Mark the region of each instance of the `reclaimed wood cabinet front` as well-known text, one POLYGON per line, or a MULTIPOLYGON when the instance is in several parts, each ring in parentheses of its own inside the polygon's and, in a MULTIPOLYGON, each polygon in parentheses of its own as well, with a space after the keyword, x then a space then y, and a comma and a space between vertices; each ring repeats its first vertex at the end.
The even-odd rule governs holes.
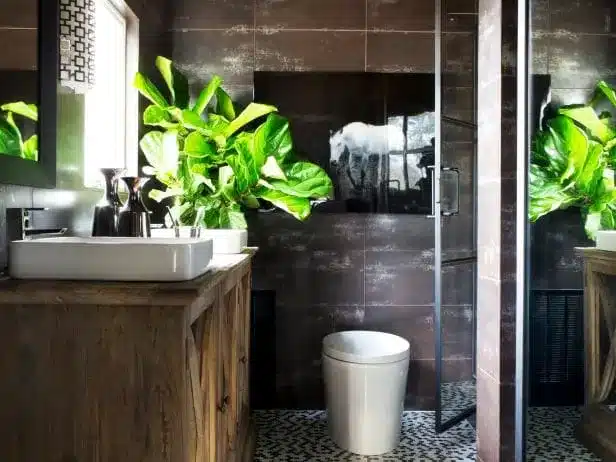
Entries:
POLYGON ((220 257, 209 274, 185 283, 109 283, 54 281, 0 281, 0 461, 7 462, 240 462, 251 460, 254 440, 250 424, 248 371, 250 336, 250 254, 220 257))
POLYGON ((244 460, 245 454, 249 452, 249 403, 249 385, 250 305, 250 273, 246 273, 232 288, 221 286, 210 308, 204 309, 202 313, 192 324, 187 335, 187 366, 189 371, 190 393, 191 449, 194 454, 190 459, 197 462, 218 461, 231 462, 244 460))

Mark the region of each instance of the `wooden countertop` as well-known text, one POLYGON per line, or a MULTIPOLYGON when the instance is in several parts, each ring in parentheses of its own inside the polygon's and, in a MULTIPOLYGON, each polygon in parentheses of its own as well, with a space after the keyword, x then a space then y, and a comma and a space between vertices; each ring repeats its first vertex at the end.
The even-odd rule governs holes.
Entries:
POLYGON ((144 306, 158 305, 184 307, 192 304, 197 299, 213 297, 213 293, 219 286, 226 291, 237 283, 237 279, 244 274, 257 248, 248 248, 241 254, 215 255, 206 273, 190 281, 174 282, 133 282, 70 280, 21 280, 8 278, 0 281, 0 305, 29 304, 33 305, 50 304, 125 306, 129 305, 144 306))
POLYGON ((591 271, 613 276, 616 276, 616 252, 599 249, 595 247, 580 247, 575 248, 575 252, 582 256, 586 264, 590 264, 592 266, 588 269, 591 271))

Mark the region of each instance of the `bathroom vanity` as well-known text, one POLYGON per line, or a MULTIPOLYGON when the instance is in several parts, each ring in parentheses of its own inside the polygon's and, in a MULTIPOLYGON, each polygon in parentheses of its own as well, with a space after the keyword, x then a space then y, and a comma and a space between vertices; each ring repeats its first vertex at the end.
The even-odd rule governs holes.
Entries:
MULTIPOLYGON (((585 285, 584 321, 585 355, 585 406, 582 419, 576 430, 577 437, 589 449, 604 460, 608 461, 616 460, 616 409, 613 405, 616 383, 616 252, 594 248, 578 248, 577 253, 583 257, 585 285)), ((612 243, 608 240, 597 239, 597 245, 612 243)))
POLYGON ((250 425, 249 396, 250 290, 252 250, 242 254, 215 256, 207 273, 191 281, 166 283, 19 280, 9 279, 0 282, 0 423, 0 460, 10 462, 230 462, 252 460, 253 432, 250 425))

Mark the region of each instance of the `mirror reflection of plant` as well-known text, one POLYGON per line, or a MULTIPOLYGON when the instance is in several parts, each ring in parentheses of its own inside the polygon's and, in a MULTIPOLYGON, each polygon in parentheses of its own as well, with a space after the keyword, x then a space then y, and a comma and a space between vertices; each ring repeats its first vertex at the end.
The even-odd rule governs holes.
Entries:
POLYGON ((553 211, 573 207, 580 208, 585 222, 585 229, 588 236, 594 240, 597 231, 601 229, 616 229, 616 191, 614 183, 614 172, 616 165, 616 129, 610 112, 598 112, 597 106, 602 102, 607 101, 616 107, 616 90, 601 80, 597 86, 595 93, 590 102, 584 105, 570 105, 559 108, 555 116, 549 119, 533 139, 529 184, 529 217, 532 222, 553 211))
POLYGON ((239 115, 230 97, 221 86, 223 80, 216 75, 205 87, 191 107, 187 80, 167 58, 157 57, 156 65, 168 87, 169 99, 145 76, 138 73, 135 78, 135 87, 152 103, 143 113, 144 124, 158 128, 142 137, 140 146, 149 164, 143 172, 154 176, 168 188, 164 191, 152 190, 149 196, 159 202, 172 196, 177 199, 172 211, 182 224, 195 225, 195 219, 208 228, 246 228, 243 209, 258 208, 260 199, 269 202, 300 220, 306 219, 311 214, 311 201, 332 198, 333 184, 326 172, 317 165, 296 159, 288 121, 277 113, 277 109, 270 105, 251 103, 239 115), (264 121, 253 131, 246 130, 246 125, 265 117, 264 121))
POLYGON ((17 115, 24 117, 38 123, 38 110, 36 105, 20 102, 7 103, 0 106, 2 113, 0 120, 0 153, 36 161, 38 160, 38 136, 34 135, 23 141, 21 130, 15 122, 14 116, 17 115))

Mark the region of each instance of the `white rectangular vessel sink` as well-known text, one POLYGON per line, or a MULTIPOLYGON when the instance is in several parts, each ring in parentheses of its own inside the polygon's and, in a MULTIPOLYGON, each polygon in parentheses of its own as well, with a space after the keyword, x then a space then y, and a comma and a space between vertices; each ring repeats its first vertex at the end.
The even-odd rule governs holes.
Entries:
POLYGON ((213 243, 211 239, 201 238, 131 238, 109 237, 56 237, 32 240, 12 241, 9 248, 9 272, 11 277, 22 279, 56 279, 122 281, 173 281, 190 280, 204 273, 213 256, 213 243))
MULTIPOLYGON (((214 254, 240 254, 247 246, 247 231, 244 229, 200 229, 200 238, 213 239, 213 250, 214 254)), ((151 229, 152 237, 165 237, 170 238, 175 235, 175 230, 170 228, 164 228, 160 229, 151 229)), ((190 227, 179 227, 180 237, 186 237, 190 236, 190 227)))
POLYGON ((610 251, 616 251, 616 231, 612 230, 603 230, 601 231, 597 231, 596 236, 596 246, 598 249, 610 251))

